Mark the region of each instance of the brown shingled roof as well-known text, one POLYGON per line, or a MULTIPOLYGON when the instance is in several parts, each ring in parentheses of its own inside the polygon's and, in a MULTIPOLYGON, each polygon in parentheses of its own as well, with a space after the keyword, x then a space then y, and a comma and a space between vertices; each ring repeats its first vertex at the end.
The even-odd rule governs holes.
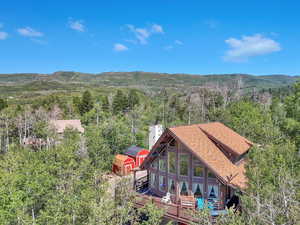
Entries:
MULTIPOLYGON (((229 147, 235 152, 242 154, 242 152, 246 152, 252 145, 252 143, 221 123, 210 123, 208 124, 198 124, 194 125, 173 127, 166 130, 163 135, 169 133, 175 138, 183 144, 197 157, 226 184, 243 189, 247 186, 247 179, 245 175, 245 161, 240 161, 239 163, 235 164, 223 153, 219 146, 215 144, 209 136, 210 135, 220 143, 229 147)), ((151 157, 151 153, 155 152, 155 146, 157 146, 159 140, 141 166, 142 169, 151 157)))
POLYGON ((199 127, 198 125, 193 125, 191 126, 183 126, 172 128, 170 128, 171 132, 187 147, 198 157, 204 162, 205 162, 210 169, 218 175, 222 177, 227 182, 227 176, 235 176, 237 173, 235 166, 231 162, 218 148, 205 134, 199 127))
POLYGON ((229 148, 235 153, 239 155, 241 155, 245 153, 253 144, 253 143, 227 127, 223 124, 219 122, 212 122, 214 123, 200 124, 198 125, 204 132, 211 136, 218 142, 223 145, 224 145, 229 148))

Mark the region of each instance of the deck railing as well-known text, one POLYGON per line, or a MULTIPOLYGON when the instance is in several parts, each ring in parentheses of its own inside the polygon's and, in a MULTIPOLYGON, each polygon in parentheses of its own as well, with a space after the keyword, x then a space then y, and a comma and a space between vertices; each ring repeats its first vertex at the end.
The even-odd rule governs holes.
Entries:
POLYGON ((165 217, 167 217, 171 219, 174 219, 181 222, 187 222, 191 220, 192 218, 192 214, 190 209, 184 208, 179 205, 178 205, 171 203, 165 203, 161 202, 161 198, 146 195, 137 193, 137 196, 135 201, 136 207, 140 208, 149 203, 155 204, 158 207, 165 210, 165 217))

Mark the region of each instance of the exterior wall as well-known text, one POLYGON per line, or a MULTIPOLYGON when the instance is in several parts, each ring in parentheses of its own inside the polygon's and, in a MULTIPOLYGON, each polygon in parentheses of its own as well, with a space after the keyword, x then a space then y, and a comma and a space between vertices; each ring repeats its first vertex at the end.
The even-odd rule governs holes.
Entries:
POLYGON ((123 161, 122 165, 119 165, 113 164, 112 169, 114 173, 122 176, 129 174, 132 170, 133 169, 135 168, 135 164, 133 159, 131 158, 127 158, 127 159, 123 161))
POLYGON ((206 199, 210 197, 209 192, 214 188, 218 195, 218 198, 224 200, 225 198, 224 188, 223 186, 216 177, 209 177, 209 169, 207 168, 198 160, 180 143, 176 142, 174 146, 168 146, 164 153, 160 153, 160 155, 153 161, 148 169, 149 176, 150 182, 150 187, 151 191, 159 196, 164 196, 170 189, 170 183, 172 179, 175 183, 175 193, 171 194, 173 199, 177 201, 179 196, 182 189, 183 182, 187 183, 186 184, 188 195, 192 195, 196 190, 198 183, 201 190, 202 197, 206 199), (180 162, 182 157, 186 157, 188 165, 188 175, 180 175, 180 162), (199 177, 194 177, 194 169, 196 165, 201 165, 203 169, 203 176, 199 177), (175 173, 171 173, 169 167, 171 162, 170 157, 172 154, 175 155, 175 173), (165 178, 165 190, 159 185, 163 182, 159 182, 160 176, 165 178), (165 170, 161 170, 159 160, 163 160, 166 166, 165 170), (151 186, 151 179, 154 179, 150 176, 156 176, 155 182, 153 186, 151 186))
POLYGON ((151 150, 153 146, 162 134, 163 132, 163 126, 161 125, 153 125, 155 126, 150 126, 149 129, 149 150, 151 150))
POLYGON ((142 163, 149 153, 149 151, 145 149, 142 150, 138 153, 136 157, 135 162, 136 167, 139 167, 142 163))

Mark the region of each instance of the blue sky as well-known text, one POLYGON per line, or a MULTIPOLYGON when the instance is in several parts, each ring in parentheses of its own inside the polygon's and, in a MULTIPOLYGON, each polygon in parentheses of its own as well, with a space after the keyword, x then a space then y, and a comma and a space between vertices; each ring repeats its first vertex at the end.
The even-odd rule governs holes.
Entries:
POLYGON ((241 1, 223 0, 215 1, 143 0, 70 1, 64 0, 14 1, 2 1, 0 9, 0 73, 32 72, 47 73, 63 70, 95 73, 107 71, 145 71, 175 73, 210 74, 225 73, 275 74, 286 74, 293 75, 300 74, 300 2, 287 0, 241 1))

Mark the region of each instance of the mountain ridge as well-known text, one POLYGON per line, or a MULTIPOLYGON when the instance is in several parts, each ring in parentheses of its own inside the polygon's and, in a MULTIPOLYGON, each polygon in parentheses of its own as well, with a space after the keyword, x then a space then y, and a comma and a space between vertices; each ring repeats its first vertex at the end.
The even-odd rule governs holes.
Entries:
POLYGON ((166 87, 175 88, 199 87, 207 85, 232 85, 237 82, 242 82, 243 86, 250 88, 254 87, 258 89, 275 88, 283 87, 291 85, 295 82, 300 79, 300 76, 293 76, 281 74, 263 75, 256 75, 236 73, 234 74, 201 74, 203 75, 177 73, 173 74, 137 71, 129 72, 104 72, 95 74, 70 71, 58 71, 50 74, 31 73, 0 74, 0 86, 21 86, 26 84, 27 86, 31 84, 34 85, 37 83, 41 85, 46 85, 50 82, 51 86, 56 86, 51 84, 55 82, 69 86, 73 84, 77 86, 79 85, 77 84, 102 86, 129 87, 141 87, 162 88, 166 87))

